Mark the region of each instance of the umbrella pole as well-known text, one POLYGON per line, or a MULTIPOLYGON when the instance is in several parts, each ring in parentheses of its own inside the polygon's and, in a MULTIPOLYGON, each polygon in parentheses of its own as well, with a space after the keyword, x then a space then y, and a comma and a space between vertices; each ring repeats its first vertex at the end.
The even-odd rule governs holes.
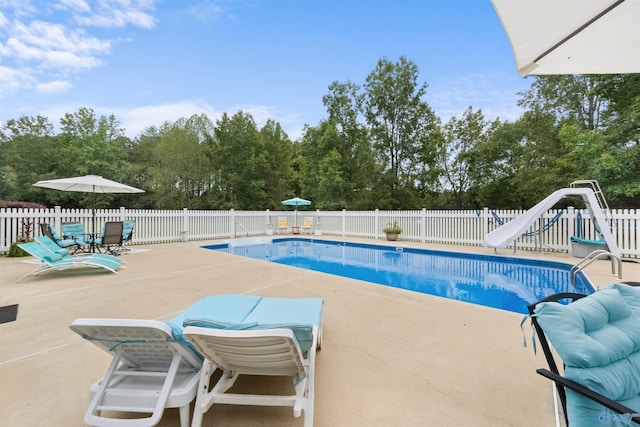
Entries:
POLYGON ((94 189, 93 194, 93 201, 92 218, 92 222, 91 243, 91 247, 90 249, 93 254, 95 251, 95 232, 96 226, 95 228, 96 222, 96 199, 95 186, 92 188, 94 189))

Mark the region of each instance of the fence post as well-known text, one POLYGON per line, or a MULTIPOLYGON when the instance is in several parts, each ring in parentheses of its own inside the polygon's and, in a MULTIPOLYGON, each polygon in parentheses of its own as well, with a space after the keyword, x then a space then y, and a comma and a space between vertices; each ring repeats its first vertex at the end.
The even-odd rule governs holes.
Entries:
POLYGON ((421 213, 421 230, 420 234, 421 234, 420 239, 422 243, 426 243, 426 208, 422 208, 421 213))
POLYGON ((323 235, 322 234, 322 226, 320 222, 320 209, 317 209, 316 212, 316 222, 314 235, 319 236, 323 235))
POLYGON ((343 209, 342 212, 342 216, 341 233, 342 237, 345 237, 346 233, 346 209, 343 209))
POLYGON ((569 206, 567 209, 567 226, 566 241, 563 245, 570 255, 572 252, 571 242, 570 241, 571 237, 577 235, 575 234, 576 212, 575 207, 569 206))
POLYGON ((54 209, 54 226, 56 230, 60 230, 61 226, 62 219, 61 218, 61 206, 55 206, 54 209))
POLYGON ((266 235, 273 235, 273 226, 271 222, 270 210, 268 208, 266 211, 266 235))
POLYGON ((231 238, 235 238, 236 236, 235 230, 236 228, 235 211, 234 209, 230 209, 230 223, 231 229, 229 234, 231 238))
POLYGON ((484 207, 486 208, 483 208, 482 217, 482 237, 484 241, 484 236, 488 235, 489 229, 489 211, 488 207, 484 207))
POLYGON ((188 212, 188 208, 183 208, 183 223, 182 228, 180 232, 182 236, 182 240, 183 242, 187 242, 189 237, 189 223, 188 212))

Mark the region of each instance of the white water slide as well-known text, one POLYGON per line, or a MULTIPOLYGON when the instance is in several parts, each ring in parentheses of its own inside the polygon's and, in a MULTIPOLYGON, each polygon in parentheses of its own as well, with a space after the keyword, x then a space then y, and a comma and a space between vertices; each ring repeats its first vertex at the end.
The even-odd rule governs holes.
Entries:
POLYGON ((605 241, 609 251, 615 256, 619 258, 621 254, 607 223, 603 210, 593 190, 589 188, 565 188, 556 191, 537 204, 526 212, 501 226, 486 235, 483 243, 485 247, 501 248, 505 248, 510 244, 527 232, 532 225, 559 201, 565 197, 570 196, 581 196, 584 201, 597 230, 605 241))

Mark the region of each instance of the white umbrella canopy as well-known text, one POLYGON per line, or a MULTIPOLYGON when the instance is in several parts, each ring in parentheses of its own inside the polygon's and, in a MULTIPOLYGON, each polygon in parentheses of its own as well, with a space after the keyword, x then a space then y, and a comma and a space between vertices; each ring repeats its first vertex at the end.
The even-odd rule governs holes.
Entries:
POLYGON ((613 74, 640 73, 640 0, 491 0, 509 39, 515 56, 518 73, 524 75, 599 74, 613 74))
POLYGON ((113 181, 96 175, 87 175, 75 177, 40 181, 32 185, 36 186, 64 191, 96 193, 140 193, 145 191, 143 190, 113 181))
POLYGON ((36 182, 34 186, 65 191, 93 193, 93 202, 92 215, 93 219, 92 230, 95 234, 95 195, 98 193, 140 193, 145 191, 143 190, 120 183, 95 175, 82 176, 49 180, 44 180, 36 182))

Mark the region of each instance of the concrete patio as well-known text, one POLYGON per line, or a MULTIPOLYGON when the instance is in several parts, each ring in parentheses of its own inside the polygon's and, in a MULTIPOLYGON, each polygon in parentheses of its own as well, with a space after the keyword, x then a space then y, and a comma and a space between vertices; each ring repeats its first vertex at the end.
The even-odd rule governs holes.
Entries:
MULTIPOLYGON (((127 268, 116 275, 101 270, 81 269, 46 273, 15 282, 36 267, 21 258, 0 257, 0 306, 19 304, 18 320, 0 325, 0 426, 82 426, 90 385, 103 375, 111 358, 67 328, 78 317, 100 317, 169 319, 202 297, 213 294, 252 294, 275 297, 316 297, 325 299, 323 347, 316 360, 315 426, 551 426, 554 422, 551 384, 534 371, 545 364, 542 354, 533 355, 529 323, 524 329, 529 345, 524 349, 519 314, 203 249, 199 246, 213 242, 188 242, 137 246, 135 253, 123 255, 127 268)), ((302 426, 302 418, 294 418, 289 408, 234 407, 221 404, 204 415, 204 426, 302 426)), ((595 286, 604 286, 618 280, 610 274, 611 262, 602 260, 590 265, 585 271, 595 286)), ((623 263, 623 279, 636 282, 640 277, 640 263, 623 263)), ((167 410, 159 426, 179 426, 177 409, 167 410)), ((427 245, 431 248, 493 253, 492 249, 427 245)), ((543 256, 547 259, 559 259, 571 263, 579 260, 568 255, 543 256)), ((520 252, 518 256, 541 257, 536 253, 520 252)), ((257 385, 258 379, 250 377, 245 385, 257 385)), ((426 246, 401 241, 399 245, 426 246)))

